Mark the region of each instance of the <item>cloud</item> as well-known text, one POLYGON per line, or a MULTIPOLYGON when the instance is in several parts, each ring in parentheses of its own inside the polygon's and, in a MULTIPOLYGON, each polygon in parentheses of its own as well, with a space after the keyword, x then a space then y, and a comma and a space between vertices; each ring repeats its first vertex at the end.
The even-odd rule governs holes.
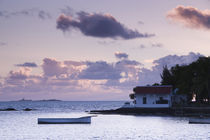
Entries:
POLYGON ((139 24, 141 25, 145 23, 142 21, 138 21, 138 25, 139 24))
POLYGON ((4 99, 10 100, 14 99, 19 99, 24 97, 39 99, 56 98, 66 100, 127 100, 129 92, 132 92, 132 88, 136 86, 143 85, 152 84, 160 81, 160 73, 162 72, 163 66, 167 65, 169 68, 177 64, 183 65, 188 64, 198 59, 202 55, 198 53, 190 53, 187 55, 178 56, 176 55, 169 55, 158 59, 153 61, 154 65, 151 69, 146 68, 139 62, 135 60, 125 59, 121 59, 115 62, 111 63, 104 61, 71 61, 73 60, 60 61, 51 58, 47 58, 43 59, 41 70, 43 71, 36 75, 31 72, 32 69, 29 67, 18 67, 18 70, 14 70, 10 71, 6 77, 3 77, 0 82, 0 90, 1 100, 4 99))
POLYGON ((74 15, 74 11, 71 7, 67 6, 66 7, 61 9, 61 13, 62 13, 69 16, 73 16, 74 15))
POLYGON ((60 62, 57 61, 53 59, 47 58, 46 57, 43 61, 43 65, 42 66, 44 74, 44 76, 50 77, 51 76, 55 76, 59 77, 62 73, 63 74, 67 73, 67 67, 60 62))
POLYGON ((126 27, 121 23, 116 20, 112 15, 106 14, 92 13, 80 12, 78 13, 77 14, 77 18, 75 18, 72 16, 68 16, 63 14, 58 17, 57 22, 57 29, 59 29, 63 31, 63 32, 70 31, 72 30, 70 29, 77 29, 81 31, 84 35, 89 36, 103 38, 113 38, 115 39, 120 38, 127 39, 142 38, 146 38, 154 36, 154 34, 150 34, 144 33, 146 34, 141 33, 136 30, 133 30, 126 27))
POLYGON ((148 49, 161 48, 165 46, 161 43, 152 43, 150 42, 146 44, 141 44, 138 46, 134 48, 137 49, 146 49, 147 48, 148 49))
POLYGON ((198 29, 210 29, 210 10, 203 10, 203 11, 193 7, 187 6, 189 7, 180 6, 178 6, 172 10, 168 12, 167 17, 167 18, 173 20, 171 21, 179 22, 183 24, 187 27, 198 29))
POLYGON ((42 67, 44 74, 45 77, 51 77, 55 76, 60 79, 66 79, 71 78, 76 79, 81 71, 87 67, 85 62, 71 61, 67 61, 61 62, 54 59, 48 58, 44 58, 43 61, 42 67))
POLYGON ((186 65, 192 63, 192 62, 197 60, 199 57, 204 56, 198 53, 197 54, 192 52, 191 51, 188 55, 184 55, 180 56, 176 55, 169 55, 158 59, 153 61, 154 66, 150 69, 144 68, 142 68, 140 73, 139 74, 139 83, 142 85, 157 83, 159 83, 161 80, 160 73, 161 75, 164 66, 167 65, 168 68, 170 68, 176 65, 177 64, 182 65, 186 65))
POLYGON ((15 80, 16 79, 21 80, 25 80, 27 77, 26 73, 22 72, 24 71, 13 72, 15 71, 10 71, 9 75, 9 79, 15 80))
POLYGON ((137 80, 133 80, 138 76, 134 76, 139 73, 136 71, 139 64, 136 60, 123 59, 113 63, 109 63, 105 61, 88 62, 67 60, 68 61, 59 61, 55 59, 49 58, 43 59, 43 63, 40 68, 44 71, 37 75, 31 73, 31 69, 28 67, 19 67, 19 70, 9 72, 8 76, 4 78, 0 88, 1 99, 10 97, 13 98, 15 97, 20 98, 26 97, 33 98, 39 97, 39 98, 52 98, 54 95, 56 99, 57 98, 61 97, 61 99, 73 99, 77 100, 81 99, 88 100, 112 100, 127 99, 127 95, 128 91, 134 85, 133 83, 137 80), (121 85, 126 83, 127 81, 127 86, 123 86, 121 85), (123 94, 117 94, 119 93, 125 93, 123 94), (130 81, 135 81, 129 83, 130 81), (111 85, 109 84, 114 83, 111 85), (118 87, 122 86, 121 88, 118 87), (116 94, 109 94, 114 93, 116 94))
POLYGON ((183 55, 181 56, 175 55, 169 55, 161 58, 157 60, 154 60, 154 63, 159 65, 160 67, 164 67, 162 66, 167 65, 169 68, 175 65, 176 64, 182 65, 186 65, 192 63, 192 62, 197 60, 198 58, 204 56, 199 53, 195 53, 191 52, 187 55, 183 55))
POLYGON ((21 67, 37 67, 37 64, 33 62, 26 62, 22 64, 16 64, 16 66, 21 67))
POLYGON ((47 12, 43 10, 39 10, 38 12, 38 16, 39 18, 44 20, 45 19, 50 19, 51 17, 51 15, 47 12))
POLYGON ((104 41, 98 41, 97 43, 101 45, 109 46, 114 44, 117 45, 116 41, 115 40, 111 41, 106 41, 102 40, 104 41))
POLYGON ((0 41, 0 47, 8 46, 7 45, 7 43, 0 41))
POLYGON ((121 78, 120 71, 119 71, 116 69, 115 69, 114 65, 110 64, 106 63, 108 62, 102 61, 98 61, 96 62, 88 62, 87 64, 87 68, 82 71, 79 76, 79 78, 84 79, 119 79, 121 78))
POLYGON ((135 60, 132 60, 124 59, 122 60, 121 60, 117 62, 116 61, 116 65, 130 66, 133 65, 131 66, 142 65, 141 63, 135 60))
POLYGON ((0 11, 0 17, 7 18, 9 18, 17 16, 26 16, 30 17, 35 16, 39 18, 44 20, 45 19, 50 19, 51 17, 50 13, 47 12, 43 10, 40 10, 36 8, 31 8, 33 9, 26 9, 18 11, 14 11, 12 12, 4 10, 5 11, 0 11))
POLYGON ((116 58, 121 59, 127 59, 128 58, 128 54, 120 52, 116 52, 115 55, 116 58))
POLYGON ((161 43, 153 43, 152 42, 151 47, 156 48, 162 48, 163 46, 163 44, 161 43))
POLYGON ((137 48, 143 49, 147 47, 143 44, 139 44, 141 45, 137 48))
POLYGON ((5 80, 5 82, 6 84, 11 86, 24 84, 24 82, 28 77, 30 75, 31 69, 27 68, 21 68, 17 71, 10 71, 8 75, 5 80))

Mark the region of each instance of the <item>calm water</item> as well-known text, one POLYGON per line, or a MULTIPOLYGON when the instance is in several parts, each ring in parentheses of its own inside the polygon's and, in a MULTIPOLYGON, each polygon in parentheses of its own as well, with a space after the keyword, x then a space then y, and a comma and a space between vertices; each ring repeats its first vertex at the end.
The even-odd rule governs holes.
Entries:
POLYGON ((92 117, 92 124, 63 124, 37 125, 37 117, 74 117, 79 116, 86 115, 85 111, 97 109, 110 109, 117 108, 122 106, 123 102, 56 102, 50 101, 52 102, 0 102, 0 108, 14 107, 19 110, 26 108, 32 108, 37 109, 36 111, 24 112, 25 111, 0 112, 0 140, 28 140, 33 139, 72 140, 77 139, 82 140, 91 139, 95 140, 108 139, 118 140, 131 139, 160 140, 164 139, 168 140, 187 139, 210 139, 210 124, 188 124, 188 118, 172 117, 139 116, 121 115, 98 115, 98 117, 92 117))

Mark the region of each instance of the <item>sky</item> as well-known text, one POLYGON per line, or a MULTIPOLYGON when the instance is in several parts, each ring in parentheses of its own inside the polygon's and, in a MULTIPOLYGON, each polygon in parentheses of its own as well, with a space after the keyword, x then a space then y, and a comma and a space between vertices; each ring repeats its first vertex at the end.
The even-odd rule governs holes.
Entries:
POLYGON ((0 0, 0 101, 17 100, 24 98, 36 100, 43 99, 57 99, 73 101, 118 100, 129 100, 129 96, 135 86, 142 86, 161 82, 160 73, 166 64, 169 68, 177 64, 182 65, 188 64, 196 60, 202 56, 209 56, 210 52, 210 0, 204 0, 119 0, 32 0, 20 0, 16 1, 0 0))

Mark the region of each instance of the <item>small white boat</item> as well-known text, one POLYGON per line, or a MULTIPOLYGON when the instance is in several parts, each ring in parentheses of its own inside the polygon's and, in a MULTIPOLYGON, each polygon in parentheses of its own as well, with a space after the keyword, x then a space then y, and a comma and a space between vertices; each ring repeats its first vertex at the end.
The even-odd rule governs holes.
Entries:
POLYGON ((134 108, 134 104, 130 102, 125 102, 123 106, 120 108, 134 108))
POLYGON ((84 116, 86 117, 72 118, 38 118, 38 124, 90 124, 91 122, 91 116, 84 116))
POLYGON ((190 118, 189 121, 190 124, 210 124, 210 118, 190 118))

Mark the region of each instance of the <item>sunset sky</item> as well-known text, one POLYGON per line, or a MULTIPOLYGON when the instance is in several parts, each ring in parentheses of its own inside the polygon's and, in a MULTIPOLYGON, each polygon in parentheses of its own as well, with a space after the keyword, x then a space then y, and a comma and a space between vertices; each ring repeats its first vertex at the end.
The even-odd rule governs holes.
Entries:
POLYGON ((164 65, 170 67, 176 64, 188 64, 196 60, 201 56, 209 56, 210 52, 210 0, 18 0, 14 1, 4 0, 0 0, 0 100, 18 100, 23 98, 36 100, 41 99, 82 100, 129 100, 128 96, 132 91, 133 87, 143 85, 152 84, 156 82, 160 82, 160 74, 164 65))

